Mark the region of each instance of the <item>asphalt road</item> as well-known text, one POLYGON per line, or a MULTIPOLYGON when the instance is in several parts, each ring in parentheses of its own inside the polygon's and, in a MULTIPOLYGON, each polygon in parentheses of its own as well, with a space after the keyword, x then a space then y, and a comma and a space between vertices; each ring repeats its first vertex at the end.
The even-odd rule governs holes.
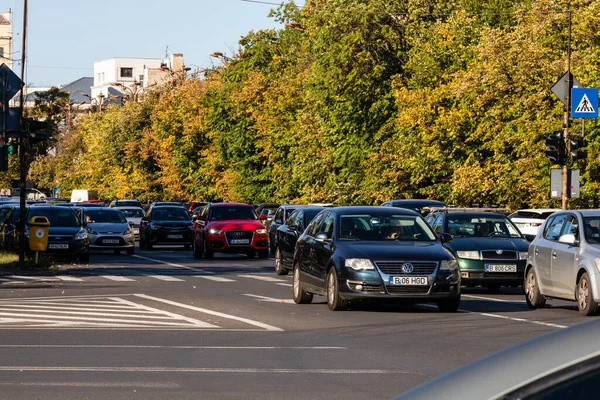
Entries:
POLYGON ((434 305, 409 306, 373 304, 354 305, 351 311, 331 312, 319 295, 310 305, 295 305, 291 299, 291 276, 279 277, 274 274, 273 261, 218 255, 213 261, 193 259, 189 250, 158 248, 153 251, 139 251, 134 255, 93 254, 89 265, 65 265, 64 275, 50 276, 12 273, 0 276, 0 399, 385 399, 390 398, 434 377, 486 355, 534 337, 584 321, 577 313, 575 303, 550 301, 547 308, 532 311, 527 308, 520 290, 512 289, 495 294, 476 289, 464 290, 460 313, 441 314, 434 305))

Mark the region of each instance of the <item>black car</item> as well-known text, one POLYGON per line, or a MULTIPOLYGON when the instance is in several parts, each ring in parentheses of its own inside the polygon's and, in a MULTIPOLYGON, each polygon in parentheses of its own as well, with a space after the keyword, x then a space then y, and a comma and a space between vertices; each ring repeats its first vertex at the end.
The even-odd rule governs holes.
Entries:
MULTIPOLYGON (((79 259, 80 262, 89 262, 89 241, 88 234, 81 221, 77 216, 73 209, 65 207, 45 206, 27 207, 26 221, 30 221, 32 217, 41 216, 45 217, 49 220, 50 226, 48 232, 48 240, 47 253, 57 256, 73 259, 79 259)), ((26 232, 26 250, 28 247, 29 229, 27 227, 26 232)), ((15 243, 18 244, 18 238, 15 234, 15 243)))
POLYGON ((292 270, 294 253, 297 240, 315 216, 325 208, 323 207, 297 206, 296 210, 292 212, 289 217, 283 225, 279 226, 275 233, 275 238, 273 242, 275 265, 275 271, 277 275, 287 275, 291 268, 292 270))
POLYGON ((193 225, 192 220, 187 210, 180 206, 159 206, 153 205, 148 212, 147 216, 142 218, 140 226, 140 247, 145 248, 152 249, 154 245, 162 244, 171 245, 184 245, 185 249, 191 246, 193 238, 193 225))
POLYGON ((395 207, 409 209, 418 212, 424 216, 428 214, 428 211, 424 210, 424 208, 442 207, 446 207, 447 205, 440 201, 435 200, 419 199, 403 199, 401 200, 393 200, 385 202, 380 206, 389 207, 395 207))
POLYGON ((314 294, 325 295, 330 310, 341 310, 346 308, 349 301, 361 299, 399 299, 417 302, 436 302, 441 312, 456 312, 460 302, 460 276, 457 261, 451 253, 443 247, 442 242, 451 240, 451 236, 443 233, 439 239, 420 214, 409 210, 395 208, 358 206, 334 208, 321 211, 312 221, 298 240, 295 251, 293 269, 293 298, 296 303, 310 303, 314 294))
POLYGON ((285 204, 278 207, 273 217, 271 222, 267 224, 267 227, 269 235, 269 243, 271 254, 275 255, 277 229, 285 223, 289 218, 294 211, 300 207, 303 207, 303 205, 295 205, 285 204))

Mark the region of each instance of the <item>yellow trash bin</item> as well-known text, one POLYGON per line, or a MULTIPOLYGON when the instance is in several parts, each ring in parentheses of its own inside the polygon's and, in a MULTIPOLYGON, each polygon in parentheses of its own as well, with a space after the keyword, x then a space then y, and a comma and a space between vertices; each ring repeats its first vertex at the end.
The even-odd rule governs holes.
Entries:
POLYGON ((29 247, 31 251, 46 251, 48 243, 48 230, 50 225, 49 221, 46 217, 40 216, 35 216, 28 222, 29 230, 29 247))

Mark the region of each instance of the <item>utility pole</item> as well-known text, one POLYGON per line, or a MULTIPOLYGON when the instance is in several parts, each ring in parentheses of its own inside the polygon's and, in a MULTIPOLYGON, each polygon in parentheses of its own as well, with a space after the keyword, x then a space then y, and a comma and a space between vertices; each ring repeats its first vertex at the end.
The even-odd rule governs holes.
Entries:
MULTIPOLYGON (((573 83, 571 72, 571 36, 572 12, 569 7, 568 14, 568 38, 567 61, 566 97, 566 103, 564 115, 563 128, 564 132, 563 136, 565 141, 566 150, 566 154, 570 154, 570 143, 569 128, 570 120, 571 98, 571 90, 573 83)), ((570 190, 568 183, 569 179, 569 168, 571 164, 569 156, 569 158, 563 167, 562 184, 562 209, 566 210, 568 206, 568 201, 570 190)))
POLYGON ((28 0, 24 0, 23 19, 23 31, 22 40, 21 79, 22 81, 20 93, 20 103, 19 105, 21 113, 20 125, 19 129, 20 133, 20 147, 19 151, 20 171, 20 178, 19 182, 20 194, 20 214, 18 226, 19 236, 19 263, 23 266, 25 259, 25 224, 26 188, 27 166, 26 161, 28 138, 28 133, 25 128, 25 117, 23 112, 24 106, 25 69, 26 57, 27 24, 28 8, 28 0))

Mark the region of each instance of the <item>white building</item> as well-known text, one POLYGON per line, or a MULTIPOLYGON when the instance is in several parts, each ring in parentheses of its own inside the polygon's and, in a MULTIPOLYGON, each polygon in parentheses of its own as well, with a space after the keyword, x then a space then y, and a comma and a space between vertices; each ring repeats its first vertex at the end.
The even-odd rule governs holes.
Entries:
POLYGON ((7 12, 0 13, 0 64, 5 63, 8 67, 12 69, 13 65, 12 49, 13 45, 12 17, 12 13, 10 7, 7 12))

